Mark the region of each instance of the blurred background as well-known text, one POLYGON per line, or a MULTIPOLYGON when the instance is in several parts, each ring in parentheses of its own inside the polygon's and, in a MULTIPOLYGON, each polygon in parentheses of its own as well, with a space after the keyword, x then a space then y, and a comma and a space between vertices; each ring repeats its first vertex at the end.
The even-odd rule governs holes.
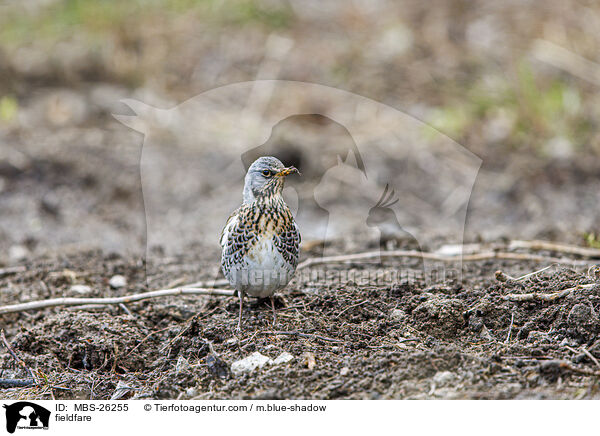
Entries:
MULTIPOLYGON (((540 238, 600 247, 600 3, 592 0, 504 1, 390 1, 154 0, 0 0, 0 264, 18 263, 31 256, 91 248, 136 255, 145 251, 146 224, 139 165, 144 136, 117 121, 112 114, 132 115, 131 108, 119 101, 127 97, 167 110, 205 91, 229 84, 258 79, 281 79, 316 83, 345 90, 381 102, 420 120, 458 143, 483 160, 470 200, 464 239, 468 241, 540 238)), ((290 122, 289 129, 279 134, 287 145, 310 141, 318 154, 322 120, 290 122)), ((419 240, 423 249, 434 249, 443 237, 434 234, 419 240)), ((401 208, 412 209, 411 201, 400 199, 401 208)), ((190 234, 188 243, 203 239, 190 234)))

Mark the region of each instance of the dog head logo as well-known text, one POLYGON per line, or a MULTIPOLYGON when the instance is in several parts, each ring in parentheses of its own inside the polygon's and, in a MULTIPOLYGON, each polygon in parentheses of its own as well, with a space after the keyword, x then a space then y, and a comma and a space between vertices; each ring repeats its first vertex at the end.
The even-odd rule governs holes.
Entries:
POLYGON ((47 429, 49 425, 49 421, 51 412, 45 408, 34 403, 23 401, 8 405, 4 405, 6 417, 6 428, 9 433, 14 433, 17 428, 34 429, 47 429))

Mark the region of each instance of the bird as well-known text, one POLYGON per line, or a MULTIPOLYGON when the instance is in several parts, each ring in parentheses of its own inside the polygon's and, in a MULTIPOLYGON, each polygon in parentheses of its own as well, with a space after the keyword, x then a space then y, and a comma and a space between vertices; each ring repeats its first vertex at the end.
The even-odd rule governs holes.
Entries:
POLYGON ((298 262, 301 237, 299 229, 290 210, 282 196, 285 178, 289 175, 295 173, 300 175, 299 170, 292 166, 286 168, 280 160, 272 156, 265 156, 257 158, 248 169, 245 178, 242 205, 230 215, 221 233, 220 242, 222 248, 221 261, 221 268, 230 285, 237 291, 239 298, 239 313, 237 329, 241 330, 244 295, 262 298, 270 297, 273 314, 273 325, 276 321, 276 316, 273 297, 274 293, 284 288, 294 276, 298 262))

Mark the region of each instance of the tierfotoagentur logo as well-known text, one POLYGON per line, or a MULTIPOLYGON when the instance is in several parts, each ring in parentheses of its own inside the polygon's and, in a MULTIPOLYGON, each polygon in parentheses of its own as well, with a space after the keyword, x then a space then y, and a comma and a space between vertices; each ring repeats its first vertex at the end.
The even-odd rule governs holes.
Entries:
POLYGON ((32 430, 39 429, 48 429, 51 412, 45 408, 32 402, 22 401, 7 405, 4 404, 6 420, 6 429, 10 434, 14 433, 16 429, 32 430))

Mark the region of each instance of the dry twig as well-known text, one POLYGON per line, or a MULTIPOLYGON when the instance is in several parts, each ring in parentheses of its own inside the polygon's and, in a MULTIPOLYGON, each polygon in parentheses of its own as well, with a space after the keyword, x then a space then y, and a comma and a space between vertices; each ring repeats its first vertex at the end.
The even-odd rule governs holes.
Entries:
POLYGON ((8 351, 11 356, 19 366, 21 366, 29 375, 31 379, 18 380, 14 380, 10 381, 6 380, 6 384, 10 385, 12 383, 13 385, 7 387, 22 387, 31 385, 39 383, 37 379, 33 372, 27 365, 18 355, 16 351, 12 348, 8 341, 6 337, 3 328, 0 332, 0 337, 5 347, 8 351))
POLYGON ((57 298, 53 299, 36 301, 5 306, 0 307, 0 314, 4 314, 51 307, 62 306, 77 306, 87 304, 116 305, 149 299, 168 296, 187 295, 205 295, 228 296, 234 295, 234 291, 225 289, 187 288, 173 288, 130 295, 121 297, 103 298, 57 298))
POLYGON ((579 264, 588 262, 579 260, 563 259, 545 256, 522 253, 518 253, 495 251, 491 251, 465 255, 442 255, 433 253, 408 250, 394 250, 390 251, 378 251, 359 253, 347 255, 332 256, 317 258, 310 258, 299 264, 298 269, 329 263, 340 263, 373 259, 406 258, 413 258, 452 263, 453 262, 470 262, 494 259, 507 260, 524 260, 555 263, 579 264))
POLYGON ((569 370, 583 375, 590 376, 600 377, 600 371, 595 371, 583 368, 579 368, 566 361, 558 361, 557 363, 560 368, 569 370))
POLYGON ((536 240, 530 241, 514 240, 509 243, 509 249, 514 249, 543 250, 568 254, 578 255, 583 257, 592 258, 600 258, 600 249, 576 246, 564 244, 560 244, 546 241, 536 240))
POLYGON ((582 289, 589 289, 597 285, 595 284, 588 284, 584 285, 580 285, 570 288, 565 289, 557 292, 549 293, 538 293, 516 294, 509 294, 503 297, 504 299, 515 302, 540 301, 550 302, 568 296, 571 292, 582 289))
POLYGON ((8 388, 29 387, 35 385, 35 381, 32 379, 0 379, 0 388, 8 388))
POLYGON ((600 368, 600 363, 597 358, 590 353, 585 347, 582 347, 582 351, 586 356, 592 360, 596 366, 600 368))
POLYGON ((27 271, 25 266, 16 266, 14 267, 9 267, 0 269, 0 277, 4 277, 4 276, 18 273, 27 271))
POLYGON ((508 344, 510 340, 511 335, 514 322, 514 310, 511 315, 511 321, 508 332, 507 337, 505 341, 506 344, 508 344))
POLYGON ((309 339, 318 339, 327 342, 336 342, 340 343, 344 341, 336 339, 326 337, 314 334, 309 334, 303 333, 296 331, 266 331, 262 334, 273 335, 283 335, 296 336, 309 339))

